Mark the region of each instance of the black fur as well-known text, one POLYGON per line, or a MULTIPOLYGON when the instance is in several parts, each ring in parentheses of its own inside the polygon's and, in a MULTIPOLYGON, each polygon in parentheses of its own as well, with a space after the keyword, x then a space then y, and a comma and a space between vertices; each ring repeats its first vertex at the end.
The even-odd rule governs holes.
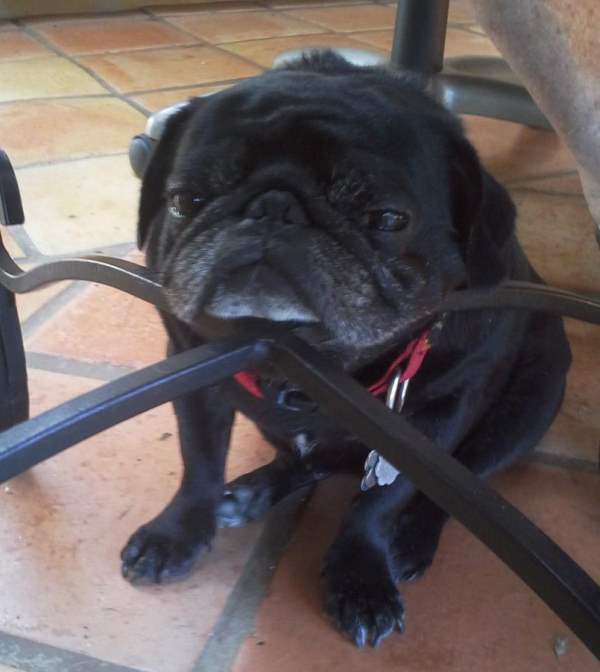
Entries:
MULTIPOLYGON (((148 264, 161 274, 175 316, 163 314, 173 351, 180 351, 219 336, 264 324, 264 312, 305 323, 299 333, 360 379, 368 380, 428 322, 429 310, 456 287, 498 284, 502 279, 538 280, 514 235, 515 209, 507 193, 481 166, 458 121, 425 94, 419 80, 370 68, 358 69, 327 52, 240 84, 207 99, 197 99, 171 120, 144 179, 140 209, 140 241, 147 242, 148 264), (404 231, 383 234, 368 227, 374 213, 382 209, 410 212, 413 219, 404 231), (169 193, 184 190, 205 200, 187 219, 168 214, 169 193)), ((238 526, 262 516, 269 507, 299 487, 341 471, 360 474, 368 448, 320 413, 294 413, 253 397, 232 380, 216 388, 200 391, 175 402, 185 471, 180 490, 162 514, 136 532, 123 551, 123 572, 129 579, 159 581, 186 573, 208 548, 217 526, 238 526), (234 410, 251 417, 279 452, 274 462, 225 486, 222 479, 234 410)), ((540 314, 490 310, 449 315, 419 374, 412 380, 404 413, 412 423, 476 473, 486 476, 532 449, 552 421, 561 403, 570 356, 561 320, 540 314)), ((359 645, 377 644, 394 630, 403 628, 404 609, 396 584, 420 576, 431 563, 447 515, 401 477, 392 485, 358 493, 323 566, 325 609, 339 629, 359 645)))

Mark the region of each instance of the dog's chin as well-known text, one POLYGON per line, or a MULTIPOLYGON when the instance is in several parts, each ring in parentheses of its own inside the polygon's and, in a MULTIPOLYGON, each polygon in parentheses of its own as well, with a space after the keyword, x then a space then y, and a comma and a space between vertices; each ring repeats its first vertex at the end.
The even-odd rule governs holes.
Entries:
POLYGON ((319 323, 319 319, 311 309, 305 305, 296 292, 278 272, 263 264, 246 269, 241 269, 218 283, 203 307, 203 311, 206 315, 223 320, 236 320, 248 318, 276 323, 309 324, 319 323))

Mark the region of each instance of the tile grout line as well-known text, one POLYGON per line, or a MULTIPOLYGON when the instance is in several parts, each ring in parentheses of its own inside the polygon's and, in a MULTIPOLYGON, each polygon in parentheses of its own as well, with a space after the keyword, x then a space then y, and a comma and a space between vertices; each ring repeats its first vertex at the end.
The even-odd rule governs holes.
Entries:
POLYGON ((3 632, 0 632, 0 663, 15 668, 13 672, 142 672, 142 670, 116 664, 84 654, 56 647, 3 632))
POLYGON ((126 95, 131 96, 135 96, 166 92, 171 92, 191 88, 197 88, 207 86, 217 86, 238 83, 243 81, 247 78, 231 78, 233 79, 222 80, 218 80, 214 82, 206 83, 206 82, 181 85, 152 89, 141 89, 128 91, 126 95))
POLYGON ((5 100, 0 101, 0 107, 10 105, 14 105, 15 103, 34 102, 41 102, 83 99, 98 99, 113 98, 114 96, 107 91, 106 93, 93 94, 53 95, 55 96, 38 97, 24 98, 5 100))
POLYGON ((149 116, 143 107, 132 101, 128 100, 127 98, 90 68, 77 61, 76 59, 54 45, 46 38, 21 19, 17 21, 24 32, 58 56, 64 58, 73 65, 87 73, 93 79, 103 88, 115 97, 142 114, 145 118, 149 116))
MULTIPOLYGON (((157 17, 158 21, 170 27, 176 27, 183 33, 191 36, 197 41, 197 45, 189 45, 192 46, 200 46, 212 48, 230 57, 232 56, 247 64, 259 69, 262 72, 266 71, 264 67, 245 57, 237 54, 233 54, 224 49, 219 47, 221 46, 210 43, 205 39, 194 35, 184 28, 177 26, 164 17, 157 17)), ((247 78, 237 78, 239 82, 247 78)), ((211 82, 206 82, 205 85, 210 86, 211 82)))
POLYGON ((534 194, 552 197, 556 197, 579 200, 586 204, 584 193, 576 193, 553 191, 523 186, 511 186, 508 190, 512 193, 517 192, 527 194, 534 194))
POLYGON ((24 341, 34 336, 40 328, 63 308, 82 292, 86 285, 80 282, 70 282, 68 286, 61 290, 58 294, 47 301, 27 318, 21 322, 21 328, 22 336, 24 341))
POLYGON ((56 160, 50 159, 42 161, 37 161, 21 164, 13 164, 13 167, 17 170, 24 170, 41 167, 47 167, 55 165, 67 164, 82 161, 86 161, 91 159, 104 158, 111 158, 128 155, 128 151, 123 151, 113 152, 101 154, 94 154, 94 153, 82 156, 68 157, 56 160))
POLYGON ((132 367, 124 365, 117 365, 104 362, 90 362, 47 353, 32 351, 26 351, 26 362, 28 368, 38 370, 107 382, 115 380, 121 377, 139 370, 139 367, 132 367))
POLYGON ((540 180, 574 176, 578 175, 578 171, 575 169, 563 169, 565 170, 550 171, 545 173, 529 175, 522 177, 516 178, 513 180, 508 180, 504 182, 505 186, 510 187, 517 186, 523 183, 540 180))
POLYGON ((570 457, 570 456, 552 453, 545 451, 535 451, 521 460, 525 463, 540 464, 546 466, 558 468, 568 471, 576 471, 588 473, 600 474, 600 459, 596 462, 583 458, 570 457))
POLYGON ((191 671, 192 672, 229 672, 232 668, 241 647, 254 628, 258 611, 266 595, 277 566, 295 531, 298 522, 314 490, 312 486, 298 491, 278 504, 269 513, 260 536, 222 611, 218 621, 191 671))

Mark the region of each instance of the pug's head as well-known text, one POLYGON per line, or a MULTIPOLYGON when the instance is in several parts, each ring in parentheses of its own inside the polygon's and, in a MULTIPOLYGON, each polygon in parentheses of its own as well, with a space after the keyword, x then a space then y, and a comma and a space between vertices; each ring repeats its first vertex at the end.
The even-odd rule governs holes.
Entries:
POLYGON ((235 329, 251 321, 318 326, 322 348, 334 351, 348 369, 360 366, 396 347, 427 319, 446 293, 460 286, 498 283, 506 273, 515 212, 506 192, 483 170, 458 121, 430 98, 413 78, 376 68, 357 68, 330 52, 317 52, 308 58, 243 82, 209 97, 195 99, 170 119, 143 179, 138 240, 147 247, 149 265, 160 274, 174 315, 204 336, 219 324, 235 329))

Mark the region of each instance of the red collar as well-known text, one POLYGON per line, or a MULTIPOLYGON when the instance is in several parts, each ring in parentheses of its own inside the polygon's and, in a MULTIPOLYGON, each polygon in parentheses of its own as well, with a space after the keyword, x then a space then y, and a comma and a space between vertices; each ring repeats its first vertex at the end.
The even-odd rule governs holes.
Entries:
MULTIPOLYGON (((412 378, 418 372, 431 345, 429 339, 431 330, 429 328, 417 338, 411 340, 403 352, 392 362, 383 376, 367 388, 373 396, 378 397, 385 394, 392 378, 402 363, 407 362, 399 380, 400 383, 412 378)), ((235 380, 241 385, 253 396, 260 399, 265 398, 260 387, 257 374, 247 372, 240 372, 234 375, 235 380)))

